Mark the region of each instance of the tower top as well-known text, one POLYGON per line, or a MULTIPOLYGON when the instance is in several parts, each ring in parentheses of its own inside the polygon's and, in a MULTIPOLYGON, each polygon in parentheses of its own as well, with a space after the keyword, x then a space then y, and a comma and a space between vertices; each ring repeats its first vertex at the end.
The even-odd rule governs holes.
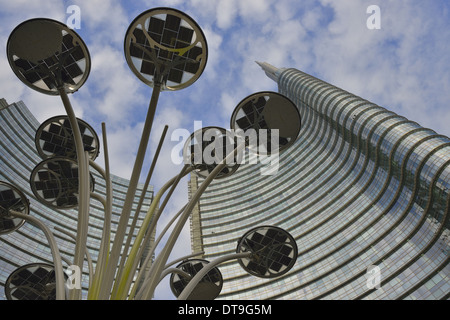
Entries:
POLYGON ((265 72, 267 76, 276 82, 278 82, 278 80, 279 76, 284 69, 282 68, 278 68, 266 62, 263 62, 255 61, 265 72))

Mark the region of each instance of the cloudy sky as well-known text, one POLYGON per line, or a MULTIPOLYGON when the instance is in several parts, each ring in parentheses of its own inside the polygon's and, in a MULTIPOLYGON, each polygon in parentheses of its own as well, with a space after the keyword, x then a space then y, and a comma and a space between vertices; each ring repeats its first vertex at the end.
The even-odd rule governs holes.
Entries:
MULTIPOLYGON (((73 13, 66 10, 72 5, 79 6, 81 27, 76 30, 88 46, 92 61, 91 73, 85 85, 70 97, 77 116, 89 122, 101 136, 101 121, 107 126, 112 172, 127 179, 130 175, 152 89, 138 80, 127 66, 123 52, 124 35, 131 21, 142 12, 155 7, 170 7, 183 11, 196 20, 206 35, 209 50, 207 66, 201 77, 191 86, 178 92, 161 92, 142 180, 144 179, 165 124, 170 128, 152 182, 156 189, 178 173, 180 166, 173 163, 170 151, 180 143, 178 135, 172 136, 173 131, 181 128, 193 132, 195 121, 202 121, 203 126, 219 126, 228 128, 231 114, 237 104, 248 95, 258 91, 277 90, 276 84, 265 76, 255 61, 265 61, 277 67, 294 67, 360 96, 450 137, 450 12, 450 2, 443 0, 239 0, 137 0, 133 1, 105 0, 76 1, 50 0, 43 1, 0 0, 0 79, 0 98, 5 98, 10 103, 23 100, 40 122, 64 112, 60 98, 38 93, 22 84, 11 71, 5 55, 7 39, 11 31, 24 20, 39 17, 51 18, 66 23, 73 13), (367 21, 372 15, 367 10, 373 4, 380 8, 380 29, 368 29, 367 21)), ((187 201, 185 179, 181 184, 163 219, 163 223, 187 201)), ((189 236, 186 231, 175 255, 189 250, 189 236)), ((156 298, 172 298, 166 289, 156 298)), ((104 164, 100 156, 97 162, 104 164)))

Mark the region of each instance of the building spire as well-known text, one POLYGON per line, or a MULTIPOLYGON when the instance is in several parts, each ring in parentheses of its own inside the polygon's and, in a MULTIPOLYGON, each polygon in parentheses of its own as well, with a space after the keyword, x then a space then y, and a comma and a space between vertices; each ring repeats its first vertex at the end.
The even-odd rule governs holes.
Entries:
POLYGON ((284 69, 277 68, 266 62, 263 62, 255 61, 265 72, 267 76, 276 82, 278 82, 279 75, 280 75, 283 70, 284 69))

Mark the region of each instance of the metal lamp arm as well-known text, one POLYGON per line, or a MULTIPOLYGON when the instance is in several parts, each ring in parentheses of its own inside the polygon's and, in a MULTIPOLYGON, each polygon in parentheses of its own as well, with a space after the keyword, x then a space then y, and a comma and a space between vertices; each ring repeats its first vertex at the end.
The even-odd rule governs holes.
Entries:
POLYGON ((205 275, 215 267, 220 264, 227 261, 237 259, 250 257, 253 254, 250 252, 246 252, 242 253, 235 253, 223 256, 216 259, 210 262, 201 269, 190 281, 179 296, 178 295, 178 300, 186 300, 197 285, 205 275))
POLYGON ((150 271, 151 277, 152 277, 148 288, 149 296, 152 296, 157 285, 157 281, 158 281, 170 254, 191 212, 205 190, 213 180, 234 157, 238 153, 246 146, 245 142, 241 143, 231 152, 216 166, 199 187, 187 205, 183 213, 177 223, 161 253, 157 257, 150 271))
POLYGON ((104 178, 106 186, 106 196, 104 224, 102 237, 96 268, 94 273, 93 280, 88 293, 88 299, 97 299, 99 292, 100 282, 105 271, 108 258, 111 238, 111 227, 112 205, 112 185, 110 175, 109 155, 106 129, 106 125, 103 121, 102 126, 102 131, 104 155, 105 166, 104 170, 93 161, 89 162, 104 178))
POLYGON ((56 300, 65 300, 64 276, 61 256, 55 239, 53 234, 49 228, 42 222, 38 219, 34 217, 11 210, 9 210, 10 215, 25 220, 34 225, 42 230, 46 237, 49 243, 50 248, 52 253, 54 263, 56 283, 56 300))
MULTIPOLYGON (((83 263, 86 248, 87 236, 90 194, 89 185, 89 164, 87 158, 87 152, 84 151, 84 147, 78 122, 67 94, 64 87, 59 85, 58 90, 62 101, 69 119, 70 124, 72 128, 78 161, 79 197, 78 201, 79 211, 78 215, 77 236, 74 258, 74 264, 81 268, 83 263)), ((72 290, 71 294, 72 298, 81 299, 81 290, 72 290)))
MULTIPOLYGON (((89 274, 89 286, 93 285, 92 284, 93 276, 93 264, 91 256, 89 252, 86 247, 85 254, 88 262, 89 274)), ((76 236, 71 233, 67 231, 62 228, 55 226, 54 229, 66 235, 75 240, 76 240, 76 236)))
MULTIPOLYGON (((134 244, 131 249, 124 267, 122 278, 117 280, 113 292, 114 299, 125 299, 131 283, 131 279, 130 275, 134 274, 137 266, 137 261, 141 258, 138 256, 142 241, 146 233, 151 234, 156 226, 157 221, 160 216, 160 211, 155 217, 153 214, 160 199, 165 192, 171 187, 172 192, 183 175, 184 176, 188 172, 184 166, 179 174, 167 182, 156 195, 138 233, 134 244)), ((168 196, 172 195, 170 191, 168 196)), ((167 201, 168 197, 166 197, 167 201)))

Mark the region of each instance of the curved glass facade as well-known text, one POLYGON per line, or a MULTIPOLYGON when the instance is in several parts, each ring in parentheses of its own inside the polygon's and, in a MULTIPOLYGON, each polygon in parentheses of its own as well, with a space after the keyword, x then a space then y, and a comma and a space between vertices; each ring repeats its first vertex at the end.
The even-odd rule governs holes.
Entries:
MULTIPOLYGON (((448 299, 450 290, 450 213, 450 139, 368 101, 295 69, 265 69, 269 77, 277 81, 280 92, 295 102, 302 116, 302 129, 295 145, 280 154, 278 173, 271 175, 261 175, 260 169, 265 163, 242 165, 233 176, 213 182, 202 196, 191 220, 193 247, 205 250, 204 258, 210 260, 235 251, 238 239, 248 230, 259 225, 273 225, 283 228, 295 237, 299 251, 297 262, 289 272, 276 279, 261 279, 248 275, 236 261, 220 265, 224 280, 224 286, 219 299, 448 299), (377 270, 376 278, 371 270, 377 270)), ((201 180, 191 175, 190 190, 194 190, 201 180)))
MULTIPOLYGON (((35 134, 40 124, 22 101, 8 105, 5 100, 1 98, 0 111, 0 180, 14 185, 21 190, 30 201, 30 215, 39 219, 52 229, 58 245, 63 261, 63 266, 69 266, 65 261, 72 262, 75 248, 75 240, 53 229, 56 226, 76 235, 78 210, 74 209, 60 210, 51 209, 37 201, 30 188, 30 173, 42 159, 38 155, 35 144, 35 134)), ((44 234, 41 230, 26 222, 20 229, 14 232, 0 236, 0 286, 4 287, 6 279, 15 270, 23 265, 36 262, 53 264, 51 252, 44 234)), ((95 266, 97 259, 102 236, 104 221, 103 205, 96 200, 92 199, 90 208, 89 225, 87 244, 88 250, 95 266)), ((112 175, 113 197, 113 212, 111 226, 112 231, 111 238, 113 240, 128 187, 129 181, 116 176, 112 175)), ((107 193, 104 179, 93 169, 90 170, 95 180, 95 193, 105 198, 107 193)), ((144 216, 148 209, 153 196, 153 188, 149 187, 137 222, 137 226, 141 225, 144 216)), ((82 280, 83 296, 86 296, 86 290, 89 281, 87 261, 85 261, 82 280)), ((139 185, 133 208, 136 209, 143 186, 139 185)), ((5 299, 3 287, 0 291, 0 299, 5 299)))

